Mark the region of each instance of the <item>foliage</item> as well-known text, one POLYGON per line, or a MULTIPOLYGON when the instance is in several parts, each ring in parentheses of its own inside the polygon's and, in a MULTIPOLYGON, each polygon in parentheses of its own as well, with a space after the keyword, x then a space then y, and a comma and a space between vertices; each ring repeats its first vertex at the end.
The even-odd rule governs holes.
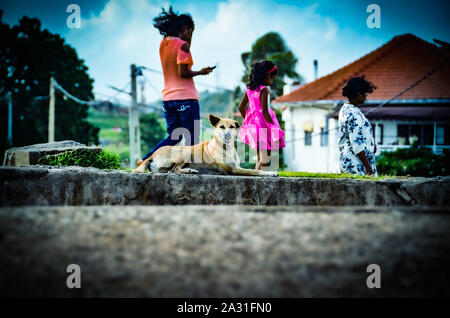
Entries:
MULTIPOLYGON (((12 93, 13 107, 13 145, 6 145, 6 129, 0 129, 0 151, 2 157, 5 149, 12 146, 16 147, 39 143, 46 142, 48 137, 48 131, 49 85, 51 76, 72 94, 83 100, 93 99, 92 88, 93 81, 87 73, 88 69, 83 60, 79 58, 75 49, 69 45, 57 34, 52 34, 46 29, 42 29, 39 19, 24 17, 20 20, 18 25, 10 26, 2 22, 2 11, 0 11, 0 97, 8 91, 12 93)), ((74 140, 86 144, 98 144, 98 129, 86 121, 88 106, 80 105, 70 100, 64 100, 60 93, 56 92, 55 97, 55 140, 74 140)), ((7 107, 0 107, 1 127, 7 127, 7 107)))
POLYGON ((407 176, 405 175, 426 177, 443 176, 450 175, 450 151, 444 151, 443 155, 438 155, 434 154, 431 148, 420 146, 415 143, 411 147, 397 150, 392 152, 384 152, 379 156, 377 158, 377 169, 379 173, 398 176, 407 176))
POLYGON ((226 90, 211 92, 209 90, 200 93, 200 112, 205 115, 214 114, 219 115, 225 116, 223 115, 229 116, 233 110, 230 103, 232 102, 232 92, 226 90))
POLYGON ((67 151, 63 153, 55 155, 47 155, 46 157, 39 159, 38 163, 42 165, 61 166, 71 166, 92 167, 100 169, 123 169, 120 163, 118 154, 114 153, 107 152, 103 150, 100 152, 94 152, 86 150, 81 150, 79 151, 76 150, 72 151, 67 151))
POLYGON ((285 84, 284 80, 285 76, 293 80, 302 81, 302 78, 295 70, 298 60, 293 53, 289 50, 281 36, 275 32, 269 32, 256 40, 252 47, 251 51, 242 53, 241 56, 242 61, 245 67, 245 72, 242 81, 247 84, 251 69, 251 65, 255 62, 266 59, 276 64, 278 71, 278 75, 272 87, 272 94, 276 97, 281 96, 283 92, 283 87, 285 84))
POLYGON ((233 106, 233 111, 235 112, 239 112, 239 105, 241 101, 243 96, 243 92, 241 88, 238 86, 237 85, 232 94, 233 106))
MULTIPOLYGON (((162 140, 166 137, 166 132, 163 126, 160 121, 160 117, 156 113, 151 113, 147 114, 140 114, 141 143, 142 155, 148 152, 162 140)), ((123 143, 128 144, 129 142, 129 125, 127 121, 120 135, 120 139, 123 143)))
POLYGON ((148 149, 144 152, 146 153, 155 147, 160 141, 166 137, 166 132, 158 117, 154 112, 149 114, 143 115, 140 116, 141 138, 141 146, 143 150, 148 149))

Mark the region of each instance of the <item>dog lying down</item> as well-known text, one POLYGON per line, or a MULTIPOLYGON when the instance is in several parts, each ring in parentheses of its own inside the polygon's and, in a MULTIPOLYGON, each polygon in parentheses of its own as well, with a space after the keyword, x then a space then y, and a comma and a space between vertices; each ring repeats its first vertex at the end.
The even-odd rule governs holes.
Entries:
POLYGON ((133 172, 137 172, 144 173, 148 168, 152 172, 170 172, 186 174, 211 173, 215 173, 250 176, 278 176, 277 172, 241 168, 239 158, 233 144, 240 126, 237 121, 210 115, 209 118, 211 124, 214 128, 213 138, 192 146, 165 146, 160 148, 138 166, 133 172))

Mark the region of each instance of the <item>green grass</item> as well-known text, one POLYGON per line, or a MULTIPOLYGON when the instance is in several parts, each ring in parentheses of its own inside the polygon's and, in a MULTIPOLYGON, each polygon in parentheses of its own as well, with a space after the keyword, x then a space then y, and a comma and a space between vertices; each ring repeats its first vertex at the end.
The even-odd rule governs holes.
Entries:
POLYGON ((100 139, 103 139, 117 141, 120 139, 120 134, 121 132, 111 129, 100 129, 99 136, 100 139))
POLYGON ((100 169, 116 169, 125 170, 121 164, 119 160, 119 156, 117 153, 113 153, 102 150, 99 152, 95 152, 84 150, 76 150, 72 151, 67 151, 63 153, 55 155, 47 155, 46 157, 39 159, 38 163, 43 165, 60 166, 71 166, 92 167, 100 169))
POLYGON ((302 172, 284 171, 280 171, 279 174, 280 177, 292 177, 315 178, 320 178, 344 179, 349 179, 372 180, 376 180, 395 179, 399 179, 399 177, 395 177, 386 175, 376 177, 347 174, 325 173, 318 173, 302 172))
POLYGON ((102 116, 99 114, 93 115, 89 114, 88 118, 88 122, 101 129, 111 129, 117 126, 121 127, 124 130, 127 125, 128 121, 128 117, 122 116, 105 116, 107 115, 102 116))

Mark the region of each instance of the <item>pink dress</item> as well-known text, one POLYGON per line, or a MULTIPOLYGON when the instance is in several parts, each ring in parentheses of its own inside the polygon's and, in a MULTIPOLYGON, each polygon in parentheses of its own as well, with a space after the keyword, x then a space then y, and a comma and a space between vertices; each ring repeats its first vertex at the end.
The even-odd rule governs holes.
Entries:
POLYGON ((239 133, 239 138, 245 143, 254 149, 266 149, 270 150, 275 149, 280 149, 285 147, 284 137, 285 133, 281 128, 278 122, 275 114, 269 106, 268 111, 272 119, 273 125, 265 120, 263 113, 262 105, 260 97, 260 92, 265 86, 261 85, 258 90, 253 90, 247 89, 246 95, 247 94, 249 105, 243 124, 239 133))

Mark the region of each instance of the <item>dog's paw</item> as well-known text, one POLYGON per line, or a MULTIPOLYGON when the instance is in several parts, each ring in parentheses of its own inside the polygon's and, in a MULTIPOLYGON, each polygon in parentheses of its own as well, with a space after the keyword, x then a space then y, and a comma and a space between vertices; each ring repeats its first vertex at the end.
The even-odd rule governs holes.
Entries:
POLYGON ((140 166, 132 170, 132 172, 137 173, 143 173, 145 172, 145 168, 143 168, 140 166))
POLYGON ((189 168, 185 168, 186 172, 190 174, 199 174, 199 171, 195 169, 189 168))
POLYGON ((278 172, 274 171, 266 171, 265 176, 276 177, 278 177, 278 172))

